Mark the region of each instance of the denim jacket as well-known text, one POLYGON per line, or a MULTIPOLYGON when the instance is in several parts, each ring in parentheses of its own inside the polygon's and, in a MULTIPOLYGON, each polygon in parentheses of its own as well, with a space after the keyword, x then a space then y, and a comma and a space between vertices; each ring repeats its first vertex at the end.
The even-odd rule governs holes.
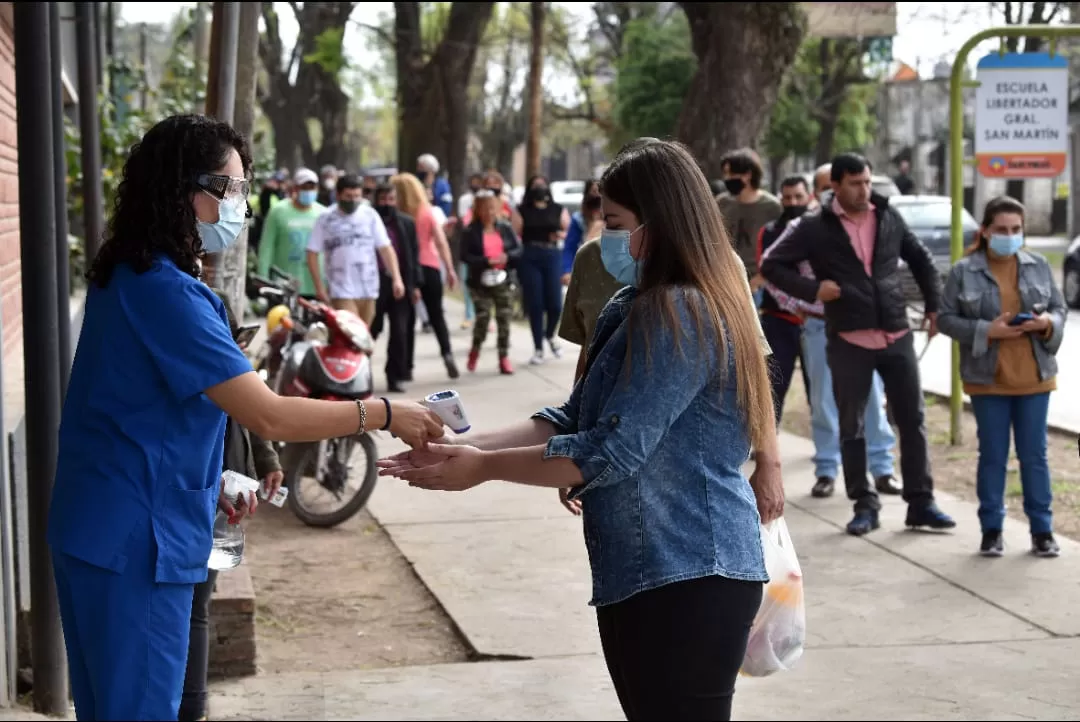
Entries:
POLYGON ((594 606, 612 605, 640 592, 674 582, 715 575, 746 581, 767 582, 755 495, 741 469, 751 450, 746 425, 738 405, 732 353, 723 386, 718 382, 720 349, 712 333, 704 339, 694 338, 690 306, 693 290, 670 290, 679 317, 680 345, 676 351, 675 330, 658 323, 650 326, 646 359, 646 337, 638 323, 630 330, 627 319, 637 292, 630 287, 620 290, 602 311, 588 352, 589 366, 565 405, 544 409, 534 416, 551 422, 558 431, 547 443, 545 458, 564 457, 575 461, 585 481, 570 493, 583 501, 584 531, 592 572, 594 606), (623 367, 630 333, 632 356, 629 376, 623 367))
MULTIPOLYGON (((984 385, 995 383, 999 343, 990 341, 988 334, 991 323, 1001 312, 1001 299, 997 283, 988 267, 985 251, 978 251, 958 261, 953 267, 946 282, 938 323, 940 331, 958 341, 961 354, 961 377, 965 383, 984 385)), ((1021 249, 1018 254, 1018 282, 1022 312, 1035 313, 1047 312, 1052 317, 1053 329, 1051 336, 1044 338, 1032 333, 1030 337, 1039 371, 1040 381, 1055 377, 1058 368, 1055 356, 1062 343, 1067 309, 1061 292, 1054 281, 1052 270, 1043 256, 1021 249)))

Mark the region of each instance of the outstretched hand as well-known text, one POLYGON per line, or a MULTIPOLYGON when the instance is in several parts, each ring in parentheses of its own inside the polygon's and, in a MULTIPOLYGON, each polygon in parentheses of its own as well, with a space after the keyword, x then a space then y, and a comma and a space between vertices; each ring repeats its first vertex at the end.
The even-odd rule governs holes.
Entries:
POLYGON ((397 477, 409 482, 411 486, 432 490, 463 491, 474 487, 487 480, 484 468, 485 453, 473 446, 442 444, 429 444, 426 450, 410 450, 378 461, 377 465, 381 468, 380 475, 397 477))

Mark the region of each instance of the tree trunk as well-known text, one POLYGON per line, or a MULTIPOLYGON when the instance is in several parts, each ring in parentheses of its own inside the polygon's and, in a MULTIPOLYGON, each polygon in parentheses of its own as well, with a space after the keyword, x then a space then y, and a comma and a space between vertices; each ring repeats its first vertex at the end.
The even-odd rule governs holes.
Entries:
POLYGON ((678 126, 678 137, 689 146, 709 178, 721 177, 721 156, 732 149, 754 146, 765 127, 784 75, 794 60, 805 31, 805 15, 798 3, 763 2, 759 3, 702 3, 680 2, 690 24, 693 48, 698 60, 698 67, 687 95, 693 102, 684 103, 678 126))
POLYGON ((494 8, 494 2, 452 2, 445 33, 429 59, 425 60, 420 21, 420 2, 395 2, 395 55, 398 84, 399 134, 398 141, 398 168, 405 170, 413 168, 419 155, 429 152, 444 160, 456 201, 465 185, 465 165, 468 136, 468 88, 480 38, 494 8))
POLYGON ((349 98, 336 83, 331 84, 323 82, 318 93, 317 112, 316 116, 320 122, 322 133, 322 143, 316 155, 316 165, 320 167, 327 164, 344 167, 347 154, 346 146, 348 131, 348 108, 349 98))
MULTIPOLYGON (((237 51, 235 104, 233 109, 234 127, 250 141, 254 130, 256 94, 258 25, 260 17, 258 4, 253 3, 240 3, 240 9, 237 51)), ((225 293, 238 320, 242 322, 246 308, 245 294, 249 224, 245 224, 245 228, 235 242, 222 254, 221 265, 222 277, 214 283, 225 293)))
POLYGON ((780 183, 784 180, 780 177, 781 169, 786 157, 780 157, 774 156, 768 158, 770 184, 771 186, 770 190, 775 195, 779 195, 780 191, 780 183))
POLYGON ((530 178, 540 173, 541 153, 542 115, 543 109, 542 100, 545 6, 544 2, 531 2, 531 28, 529 90, 529 108, 526 159, 526 177, 530 178))
POLYGON ((834 155, 836 136, 840 113, 850 87, 857 79, 861 71, 859 59, 862 47, 860 41, 849 39, 822 39, 819 44, 821 76, 821 94, 818 99, 816 113, 819 124, 819 132, 815 147, 815 163, 821 165, 830 162, 834 155))
POLYGON ((223 18, 224 7, 222 2, 213 2, 208 54, 205 109, 205 115, 216 118, 218 110, 219 87, 218 80, 218 69, 220 53, 220 41, 223 18))
POLYGON ((318 47, 317 39, 329 30, 344 28, 356 3, 343 2, 304 3, 296 10, 299 33, 292 55, 284 65, 285 54, 281 39, 279 22, 273 2, 261 2, 261 13, 265 29, 259 39, 258 52, 267 75, 267 91, 259 101, 273 128, 277 165, 294 169, 304 163, 333 163, 340 166, 344 158, 348 116, 348 99, 342 91, 337 76, 316 63, 306 62, 304 58, 324 48, 318 47), (320 120, 323 141, 317 156, 306 124, 308 117, 320 120))

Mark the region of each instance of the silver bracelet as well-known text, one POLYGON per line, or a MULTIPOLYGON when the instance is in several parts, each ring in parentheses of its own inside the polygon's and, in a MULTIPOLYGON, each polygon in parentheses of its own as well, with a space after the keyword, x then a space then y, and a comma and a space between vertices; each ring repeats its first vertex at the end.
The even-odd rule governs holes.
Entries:
POLYGON ((367 432, 366 424, 367 418, 367 414, 366 407, 362 400, 356 400, 356 404, 358 408, 360 417, 358 434, 363 434, 367 432))

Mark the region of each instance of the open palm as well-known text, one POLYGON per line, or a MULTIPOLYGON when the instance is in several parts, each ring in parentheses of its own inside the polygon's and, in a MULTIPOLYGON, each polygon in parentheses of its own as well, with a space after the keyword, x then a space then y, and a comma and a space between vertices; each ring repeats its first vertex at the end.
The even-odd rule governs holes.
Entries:
POLYGON ((441 463, 447 460, 448 455, 424 449, 410 449, 377 461, 381 476, 398 476, 403 472, 421 468, 441 463))

